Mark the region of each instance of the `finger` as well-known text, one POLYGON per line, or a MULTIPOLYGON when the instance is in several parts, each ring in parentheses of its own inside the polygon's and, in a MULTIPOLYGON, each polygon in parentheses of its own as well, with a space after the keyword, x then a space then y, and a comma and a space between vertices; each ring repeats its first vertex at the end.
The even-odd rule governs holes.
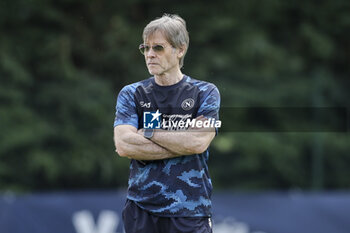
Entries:
POLYGON ((206 118, 202 115, 198 116, 197 118, 194 119, 199 120, 206 118))

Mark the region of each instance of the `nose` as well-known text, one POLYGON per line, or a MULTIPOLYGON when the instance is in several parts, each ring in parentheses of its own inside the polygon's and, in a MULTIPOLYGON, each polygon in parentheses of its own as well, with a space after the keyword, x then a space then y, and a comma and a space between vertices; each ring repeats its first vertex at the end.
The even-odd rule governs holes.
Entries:
POLYGON ((152 58, 156 56, 156 54, 153 49, 152 47, 146 54, 147 59, 148 57, 152 58))

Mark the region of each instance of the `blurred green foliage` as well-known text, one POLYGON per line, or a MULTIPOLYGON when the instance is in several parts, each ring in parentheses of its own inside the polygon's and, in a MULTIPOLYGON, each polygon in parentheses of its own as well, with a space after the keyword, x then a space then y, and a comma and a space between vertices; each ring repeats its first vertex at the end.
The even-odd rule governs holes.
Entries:
MULTIPOLYGON (((190 33, 190 46, 185 60, 184 73, 195 78, 212 82, 218 86, 222 97, 222 107, 251 107, 328 106, 349 107, 350 47, 350 3, 345 0, 321 1, 278 1, 274 0, 258 1, 179 1, 133 0, 121 2, 109 0, 90 1, 74 0, 1 0, 0 8, 0 190, 30 191, 39 190, 110 188, 126 187, 129 161, 118 157, 115 152, 112 138, 115 102, 119 91, 124 85, 150 77, 137 48, 142 41, 142 30, 149 21, 165 13, 177 13, 185 19, 190 33)), ((348 133, 291 133, 224 132, 219 134, 213 142, 211 149, 210 169, 215 187, 224 188, 257 190, 262 189, 349 189, 350 142, 348 133)), ((224 128, 235 122, 224 122, 224 128)))

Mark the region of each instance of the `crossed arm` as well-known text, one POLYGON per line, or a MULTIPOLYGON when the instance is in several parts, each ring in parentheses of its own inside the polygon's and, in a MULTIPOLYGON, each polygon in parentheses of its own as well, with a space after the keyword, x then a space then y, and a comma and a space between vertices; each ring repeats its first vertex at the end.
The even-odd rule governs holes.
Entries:
MULTIPOLYGON (((156 130, 151 140, 144 138, 142 129, 138 130, 133 126, 129 125, 119 125, 114 128, 114 141, 116 148, 116 152, 122 157, 126 157, 138 160, 157 160, 201 153, 205 151, 215 136, 215 129, 196 129, 178 132, 179 131, 156 130)), ((203 120, 204 116, 198 118, 198 120, 203 120)))

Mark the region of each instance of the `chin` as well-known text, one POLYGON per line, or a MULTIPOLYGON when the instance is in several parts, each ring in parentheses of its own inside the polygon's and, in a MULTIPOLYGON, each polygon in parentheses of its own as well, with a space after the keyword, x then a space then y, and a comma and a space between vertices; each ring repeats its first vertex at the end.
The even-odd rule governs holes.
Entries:
POLYGON ((152 75, 159 75, 161 72, 157 70, 153 69, 149 69, 149 73, 152 75))

